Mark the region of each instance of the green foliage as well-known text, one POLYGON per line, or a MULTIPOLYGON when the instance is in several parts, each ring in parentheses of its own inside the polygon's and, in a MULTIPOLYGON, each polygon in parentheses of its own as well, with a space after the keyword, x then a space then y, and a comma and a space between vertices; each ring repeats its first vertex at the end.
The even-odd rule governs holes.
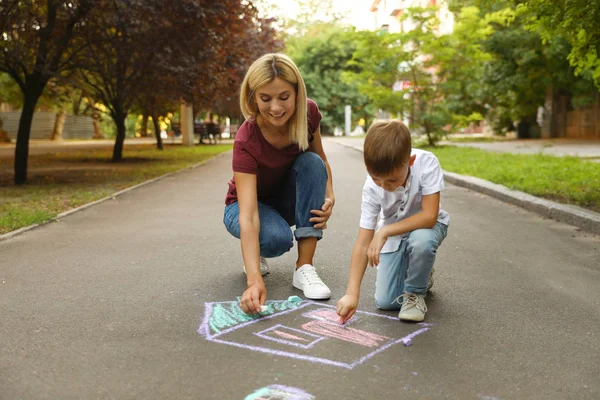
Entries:
POLYGON ((518 5, 517 9, 526 19, 527 27, 541 35, 545 42, 551 42, 557 37, 565 37, 572 47, 567 58, 573 67, 578 75, 588 70, 596 86, 600 90, 600 35, 598 34, 600 13, 600 5, 599 1, 579 0, 556 1, 552 0, 530 0, 518 5))
POLYGON ((324 133, 331 133, 335 127, 344 126, 345 115, 344 110, 345 105, 351 105, 353 109, 353 116, 355 120, 361 118, 369 119, 368 97, 360 94, 355 84, 345 81, 344 72, 353 69, 348 64, 356 48, 355 37, 356 33, 350 29, 341 27, 333 23, 319 23, 313 25, 307 34, 299 37, 289 37, 287 43, 287 53, 293 58, 301 72, 306 85, 309 97, 316 101, 323 115, 321 128, 324 133))
POLYGON ((543 106, 547 90, 572 94, 572 103, 575 107, 589 105, 596 96, 591 71, 583 71, 575 77, 575 71, 568 61, 572 47, 565 36, 556 31, 550 40, 545 40, 538 30, 532 28, 532 21, 537 18, 532 8, 525 8, 521 0, 454 0, 449 3, 452 10, 458 12, 469 6, 477 6, 480 10, 480 18, 484 19, 494 31, 479 41, 483 50, 493 56, 485 63, 484 76, 480 79, 485 90, 484 97, 490 110, 486 116, 496 131, 501 133, 515 129, 514 123, 516 120, 521 137, 534 137, 539 129, 535 121, 538 107, 543 106))
POLYGON ((7 103, 11 105, 16 108, 22 107, 23 101, 23 94, 20 88, 12 78, 6 73, 0 72, 0 102, 7 103))
POLYGON ((464 126, 482 119, 486 112, 486 92, 482 82, 485 67, 491 56, 481 47, 481 40, 493 33, 488 22, 479 17, 479 9, 472 7, 463 9, 458 16, 455 28, 452 33, 437 35, 439 23, 435 15, 436 7, 405 9, 404 24, 413 28, 401 33, 360 32, 357 42, 358 46, 351 64, 358 66, 359 72, 348 73, 347 78, 356 84, 360 91, 368 96, 375 106, 392 114, 401 114, 409 117, 412 130, 427 134, 429 143, 434 144, 444 135, 447 128, 464 126), (408 87, 400 90, 398 82, 404 82, 408 87))

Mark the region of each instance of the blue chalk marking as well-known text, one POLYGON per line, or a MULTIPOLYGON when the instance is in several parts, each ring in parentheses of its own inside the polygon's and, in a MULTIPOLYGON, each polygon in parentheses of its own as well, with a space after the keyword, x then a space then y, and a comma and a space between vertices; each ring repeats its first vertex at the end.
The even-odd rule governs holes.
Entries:
POLYGON ((268 387, 262 388, 257 390, 253 393, 245 397, 245 400, 277 399, 278 400, 314 400, 314 396, 302 390, 297 388, 280 385, 269 385, 268 387))
POLYGON ((291 296, 285 301, 268 301, 266 305, 269 309, 266 311, 261 311, 261 315, 251 314, 246 314, 239 306, 239 301, 224 303, 215 303, 212 308, 212 312, 208 322, 208 326, 213 333, 218 333, 225 329, 247 322, 261 318, 266 314, 272 314, 278 311, 285 311, 299 307, 302 303, 302 299, 297 296, 291 296))

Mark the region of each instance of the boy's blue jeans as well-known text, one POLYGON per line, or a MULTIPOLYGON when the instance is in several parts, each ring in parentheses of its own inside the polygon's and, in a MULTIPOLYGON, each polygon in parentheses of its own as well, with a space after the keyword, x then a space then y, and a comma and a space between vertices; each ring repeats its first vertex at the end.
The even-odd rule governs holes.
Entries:
MULTIPOLYGON (((281 193, 269 199, 263 199, 258 202, 258 208, 260 223, 259 241, 260 245, 260 255, 267 258, 278 257, 293 248, 293 237, 290 227, 296 225, 294 233, 296 240, 309 237, 322 238, 322 229, 313 228, 314 224, 308 220, 315 216, 309 212, 313 210, 320 210, 324 202, 328 177, 325 164, 318 154, 311 152, 305 152, 298 157, 292 166, 290 173, 281 193)), ((223 222, 228 232, 236 238, 240 239, 239 206, 236 202, 225 207, 223 222)))
POLYGON ((377 270, 375 300, 377 307, 384 310, 399 310, 402 304, 395 300, 405 292, 411 292, 426 296, 429 278, 435 259, 437 250, 446 236, 448 227, 439 222, 431 229, 419 229, 412 232, 402 242, 398 250, 394 252, 380 254, 380 260, 377 270))

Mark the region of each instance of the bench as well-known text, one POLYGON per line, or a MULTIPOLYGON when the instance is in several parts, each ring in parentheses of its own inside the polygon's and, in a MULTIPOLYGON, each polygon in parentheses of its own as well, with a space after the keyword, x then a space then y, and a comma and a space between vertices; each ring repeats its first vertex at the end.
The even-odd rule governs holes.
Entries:
MULTIPOLYGON (((219 127, 216 123, 212 122, 205 123, 203 122, 195 122, 193 130, 194 131, 194 135, 198 135, 199 139, 198 144, 205 144, 205 141, 208 140, 208 144, 217 143, 221 140, 221 132, 219 127)), ((172 136, 181 136, 181 128, 180 123, 172 123, 172 136)))

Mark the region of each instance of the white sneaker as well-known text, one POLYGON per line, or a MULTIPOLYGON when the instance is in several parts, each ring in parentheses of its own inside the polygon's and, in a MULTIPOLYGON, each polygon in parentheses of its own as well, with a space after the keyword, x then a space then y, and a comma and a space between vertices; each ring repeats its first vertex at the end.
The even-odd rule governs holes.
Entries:
POLYGON ((423 296, 419 295, 419 294, 407 292, 402 295, 403 299, 402 306, 400 311, 398 315, 400 320, 409 321, 421 322, 425 319, 425 315, 427 311, 427 307, 423 296))
POLYGON ((435 270, 436 269, 432 268, 428 282, 427 290, 430 291, 433 286, 434 282, 434 278, 433 277, 435 270))
POLYGON ((319 277, 315 268, 315 267, 309 264, 304 264, 293 273, 293 285, 294 287, 303 291, 305 297, 309 299, 320 300, 329 299, 331 295, 331 291, 323 282, 319 277))
MULTIPOLYGON (((262 257, 260 257, 260 272, 262 276, 264 276, 269 273, 269 269, 268 264, 266 258, 262 257)), ((246 273, 246 269, 244 264, 243 266, 245 274, 246 273)))

